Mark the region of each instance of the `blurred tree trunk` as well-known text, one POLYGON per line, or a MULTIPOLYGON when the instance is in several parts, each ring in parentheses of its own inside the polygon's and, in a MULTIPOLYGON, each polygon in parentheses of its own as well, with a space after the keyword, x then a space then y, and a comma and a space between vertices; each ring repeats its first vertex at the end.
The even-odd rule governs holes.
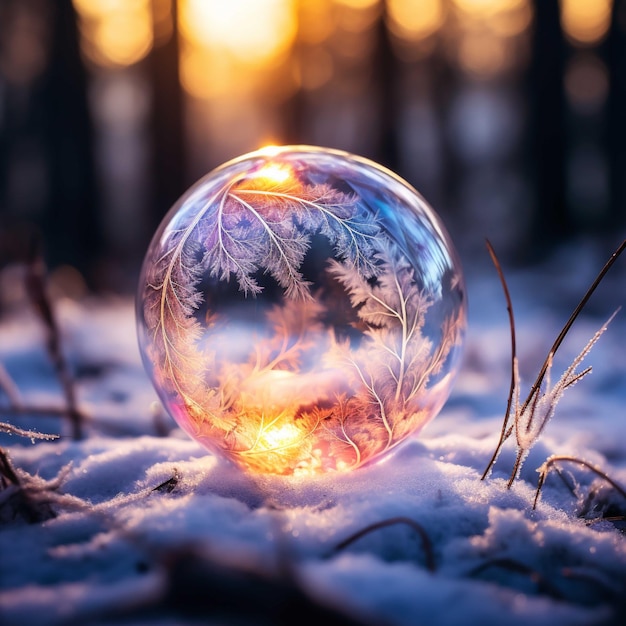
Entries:
POLYGON ((59 0, 53 3, 36 0, 1 0, 0 5, 0 27, 3 80, 3 118, 0 122, 0 200, 3 215, 14 232, 23 232, 23 228, 40 228, 46 241, 47 257, 50 265, 71 264, 90 276, 101 248, 93 149, 93 128, 88 104, 86 72, 80 56, 77 20, 71 0, 59 0))
POLYGON ((172 0, 169 4, 169 17, 157 12, 157 5, 163 5, 162 1, 152 0, 155 29, 155 44, 147 62, 149 78, 151 86, 152 108, 149 130, 149 135, 152 139, 151 172, 151 207, 149 213, 149 232, 153 232, 167 211, 185 190, 189 183, 186 179, 186 160, 183 97, 179 76, 179 35, 177 27, 177 0, 172 0))
POLYGON ((610 190, 610 213, 608 227, 610 232, 617 226, 626 226, 626 0, 614 0, 611 26, 606 46, 606 52, 610 87, 608 104, 607 137, 607 149, 609 164, 610 190))
POLYGON ((40 118, 44 150, 49 176, 49 194, 43 218, 43 233, 48 245, 51 264, 68 263, 89 273, 101 250, 101 234, 98 212, 93 145, 93 126, 89 108, 87 75, 81 59, 76 14, 71 0, 59 0, 53 4, 51 20, 51 41, 49 65, 42 78, 37 113, 40 118))
POLYGON ((383 3, 383 8, 376 25, 376 42, 375 55, 373 67, 372 92, 378 98, 377 107, 377 116, 376 139, 374 144, 375 158, 387 167, 402 175, 406 174, 398 171, 400 165, 399 154, 398 129, 401 114, 399 98, 399 76, 402 68, 394 52, 390 34, 386 24, 386 3, 383 3))
POLYGON ((561 29, 558 0, 534 0, 535 21, 532 37, 532 55, 529 73, 529 164, 534 193, 533 218, 531 224, 531 238, 529 254, 548 252, 551 247, 572 233, 572 225, 566 201, 566 108, 563 82, 566 58, 565 40, 561 29))

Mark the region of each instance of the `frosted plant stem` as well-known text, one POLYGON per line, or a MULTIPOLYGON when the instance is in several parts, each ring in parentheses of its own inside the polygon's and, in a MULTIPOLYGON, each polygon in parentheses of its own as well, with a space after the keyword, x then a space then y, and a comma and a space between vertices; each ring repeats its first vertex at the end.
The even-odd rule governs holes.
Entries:
POLYGON ((574 322, 603 278, 626 247, 625 239, 606 263, 575 309, 562 329, 549 352, 535 381, 525 401, 520 407, 517 398, 514 413, 514 426, 509 426, 513 396, 519 392, 519 377, 516 372, 515 337, 515 327, 510 297, 501 268, 491 244, 487 241, 487 247, 500 277, 505 293, 511 328, 512 348, 512 374, 508 402, 499 441, 482 478, 487 478, 506 440, 515 427, 517 442, 517 457, 506 488, 510 488, 518 475, 525 456, 541 434, 545 426, 554 413, 554 409, 565 389, 573 385, 591 371, 590 367, 577 375, 574 370, 588 353, 615 314, 609 320, 593 337, 566 371, 555 387, 551 389, 549 376, 554 356, 574 322), (539 419, 542 420, 538 427, 533 426, 539 409, 541 409, 539 419), (546 391, 542 393, 542 386, 547 376, 546 391))
POLYGON ((590 470, 608 483, 619 493, 626 499, 626 489, 612 479, 603 471, 589 462, 579 458, 567 455, 553 455, 546 460, 538 470, 540 474, 536 493, 532 510, 536 509, 540 493, 551 468, 557 463, 564 462, 574 463, 582 466, 590 470))
POLYGON ((53 434, 39 433, 41 432, 30 430, 25 430, 8 423, 0 421, 0 432, 5 432, 9 434, 29 438, 34 442, 35 439, 42 440, 54 440, 59 438, 59 435, 53 434))
POLYGON ((524 411, 530 402, 533 396, 538 390, 542 383, 549 365, 549 359, 556 354, 558 349, 565 338, 574 322, 588 301, 595 290, 602 281, 604 277, 626 248, 626 240, 625 238, 603 267, 573 312, 556 339, 529 393, 528 397, 524 403, 521 410, 524 411))
POLYGON ((516 459, 511 474, 507 483, 507 489, 510 489, 520 470, 524 455, 527 451, 519 446, 516 457, 516 459))
POLYGON ((32 306, 46 329, 46 349, 49 358, 53 365, 64 396, 67 408, 65 415, 70 419, 73 440, 82 440, 84 416, 77 405, 75 381, 71 373, 69 365, 62 348, 62 337, 55 310, 46 290, 46 268, 40 247, 35 243, 31 252, 24 279, 26 291, 32 306))

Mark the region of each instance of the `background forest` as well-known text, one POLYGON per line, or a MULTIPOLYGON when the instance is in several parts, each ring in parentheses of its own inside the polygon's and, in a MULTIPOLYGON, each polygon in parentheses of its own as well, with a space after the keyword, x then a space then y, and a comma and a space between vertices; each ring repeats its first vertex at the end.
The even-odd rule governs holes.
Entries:
POLYGON ((78 269, 93 288, 132 291, 140 262, 152 232, 168 208, 193 181, 225 160, 267 144, 304 143, 344 149, 380 161, 410 181, 442 215, 465 259, 473 258, 487 235, 505 258, 526 263, 540 258, 557 243, 582 234, 606 235, 625 225, 626 81, 626 9, 624 0, 234 0, 227 2, 195 0, 0 0, 0 267, 24 256, 30 231, 45 232, 47 260, 74 289, 80 289, 80 278, 65 266, 78 269))

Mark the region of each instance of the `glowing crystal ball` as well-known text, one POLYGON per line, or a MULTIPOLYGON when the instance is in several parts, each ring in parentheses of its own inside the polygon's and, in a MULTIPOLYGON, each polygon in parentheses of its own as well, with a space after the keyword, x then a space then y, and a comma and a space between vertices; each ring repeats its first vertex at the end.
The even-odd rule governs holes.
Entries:
POLYGON ((368 160, 339 151, 303 146, 263 149, 228 162, 201 179, 176 203, 159 227, 146 254, 138 291, 138 333, 143 362, 165 407, 181 427, 197 441, 251 471, 284 474, 316 473, 356 468, 384 454, 432 420, 447 399, 458 366, 466 322, 466 306, 462 271, 448 236, 437 215, 411 186, 393 173, 368 160))

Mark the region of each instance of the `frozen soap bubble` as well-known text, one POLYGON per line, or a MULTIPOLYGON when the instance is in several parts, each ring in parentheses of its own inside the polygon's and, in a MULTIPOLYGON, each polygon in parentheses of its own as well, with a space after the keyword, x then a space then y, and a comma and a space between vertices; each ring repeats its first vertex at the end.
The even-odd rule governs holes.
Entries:
POLYGON ((139 347, 147 370, 166 409, 191 437, 250 471, 283 474, 308 474, 353 469, 381 456, 432 420, 447 399, 459 362, 466 322, 466 302, 461 268, 450 241, 437 215, 405 181, 371 161, 338 151, 300 146, 263 149, 226 163, 196 183, 171 209, 155 234, 144 261, 138 296, 139 347))

